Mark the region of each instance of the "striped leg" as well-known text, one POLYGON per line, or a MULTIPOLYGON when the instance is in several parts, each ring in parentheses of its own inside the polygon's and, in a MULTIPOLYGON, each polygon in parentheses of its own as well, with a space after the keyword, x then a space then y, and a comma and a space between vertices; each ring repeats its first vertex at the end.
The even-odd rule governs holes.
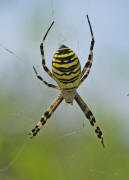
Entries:
POLYGON ((104 145, 102 132, 98 126, 96 122, 95 118, 90 110, 86 104, 79 95, 78 92, 75 97, 76 102, 77 102, 81 109, 84 113, 85 115, 88 119, 90 123, 95 131, 95 132, 100 140, 104 148, 104 145))
POLYGON ((81 73, 81 78, 83 76, 86 71, 87 71, 87 72, 84 78, 83 77, 81 81, 82 83, 85 78, 86 80, 86 78, 89 74, 91 66, 92 66, 93 56, 93 50, 94 44, 95 42, 93 33, 92 29, 88 15, 87 16, 87 17, 90 29, 91 35, 92 40, 91 41, 90 52, 89 53, 88 60, 85 65, 81 73))
POLYGON ((79 85, 87 78, 90 72, 90 69, 88 69, 86 74, 80 79, 80 81, 79 85))
POLYGON ((42 65, 44 69, 48 74, 51 78, 53 78, 53 74, 51 72, 47 67, 45 63, 44 49, 43 46, 45 40, 47 35, 51 28, 54 23, 54 20, 48 29, 40 45, 40 48, 42 60, 42 65))
POLYGON ((43 79, 38 73, 35 67, 33 66, 34 71, 38 79, 42 81, 43 83, 49 87, 55 88, 59 90, 60 90, 62 89, 58 86, 53 85, 48 83, 44 80, 43 79))
POLYGON ((28 135, 32 136, 31 137, 32 139, 32 137, 37 135, 37 134, 45 123, 46 123, 47 119, 51 117, 52 114, 56 109, 62 101, 64 99, 62 95, 63 94, 59 94, 52 104, 49 106, 47 110, 44 114, 45 115, 42 115, 41 119, 37 124, 28 135))

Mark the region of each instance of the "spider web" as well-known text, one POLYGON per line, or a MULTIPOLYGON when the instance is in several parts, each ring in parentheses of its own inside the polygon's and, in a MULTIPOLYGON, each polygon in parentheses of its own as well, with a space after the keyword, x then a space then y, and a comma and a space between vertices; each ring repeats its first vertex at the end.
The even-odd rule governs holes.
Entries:
MULTIPOLYGON (((56 22, 50 36, 57 34, 57 38, 58 44, 67 39, 68 44, 76 49, 77 54, 83 54, 81 51, 83 47, 84 58, 86 54, 85 49, 88 53, 90 43, 89 39, 85 39, 89 44, 85 42, 85 45, 80 43, 89 32, 84 18, 79 25, 73 26, 81 19, 78 19, 79 15, 84 16, 88 13, 91 18, 95 35, 96 44, 102 47, 104 43, 109 43, 109 41, 105 42, 106 40, 105 33, 109 39, 108 33, 113 30, 115 22, 119 23, 114 15, 114 10, 112 11, 112 6, 116 11, 117 16, 118 5, 109 2, 113 5, 111 6, 107 3, 105 3, 108 9, 110 6, 111 15, 103 15, 101 14, 107 12, 107 9, 102 8, 102 12, 100 15, 100 7, 104 6, 103 2, 97 3, 87 0, 85 6, 81 7, 81 0, 79 4, 74 1, 62 5, 62 1, 58 1, 59 8, 56 8, 57 2, 52 0, 49 3, 50 14, 46 13, 45 19, 41 14, 45 12, 46 6, 42 6, 41 13, 37 13, 41 10, 36 6, 38 10, 31 13, 32 17, 32 22, 29 16, 30 11, 26 10, 28 16, 24 16, 22 10, 22 16, 26 21, 26 25, 30 22, 29 27, 30 26, 33 21, 37 22, 29 29, 28 38, 29 36, 29 44, 27 44, 24 37, 24 43, 25 47, 21 47, 28 50, 22 54, 26 54, 25 58, 18 54, 14 47, 10 48, 7 48, 12 47, 4 42, 9 40, 7 39, 0 44, 0 53, 1 59, 5 59, 2 50, 10 56, 2 63, 8 64, 11 60, 14 66, 12 69, 8 66, 4 69, 1 68, 1 88, 4 92, 3 93, 6 100, 1 103, 2 116, 0 122, 1 126, 1 140, 5 136, 4 140, 14 133, 18 139, 18 146, 12 140, 13 146, 11 149, 11 144, 7 145, 9 149, 6 153, 6 147, 0 147, 1 156, 5 155, 5 161, 1 158, 1 164, 4 162, 0 169, 0 179, 6 180, 27 179, 21 172, 30 174, 28 179, 32 179, 36 173, 38 179, 53 179, 38 176, 47 172, 55 177, 59 175, 59 179, 65 176, 65 179, 83 180, 90 179, 118 179, 128 179, 129 175, 127 170, 128 168, 129 157, 128 142, 128 133, 126 133, 126 129, 128 129, 128 102, 127 97, 122 101, 117 102, 120 99, 116 99, 116 104, 119 104, 120 108, 114 107, 110 101, 109 107, 105 105, 107 103, 106 98, 102 100, 103 96, 102 85, 99 92, 97 88, 102 83, 96 82, 99 84, 90 87, 91 94, 97 93, 97 101, 94 96, 89 95, 88 88, 87 86, 83 94, 88 94, 87 102, 93 104, 92 108, 97 120, 99 116, 100 124, 104 132, 104 136, 106 144, 106 148, 104 151, 96 138, 92 129, 85 118, 80 111, 74 113, 68 106, 69 111, 64 110, 64 104, 57 111, 39 135, 34 141, 26 138, 20 139, 18 135, 20 131, 23 137, 36 124, 42 113, 46 110, 47 106, 55 96, 56 92, 55 90, 51 91, 37 81, 32 70, 32 65, 36 62, 40 72, 40 61, 36 58, 40 59, 40 55, 38 46, 42 36, 49 23, 47 22, 52 22, 51 16, 56 22), (75 10, 76 16, 72 18, 71 8, 75 8, 77 4, 79 6, 75 10), (36 37, 35 46, 30 46, 30 40, 34 37, 36 37), (81 36, 82 40, 78 41, 79 37, 77 33, 79 30, 79 34, 85 34, 81 36), (75 48, 74 41, 77 35, 77 48, 75 48), (7 79, 11 80, 12 85, 5 85, 4 82, 10 83, 7 79), (35 31, 42 35, 39 38, 35 35, 35 31), (26 101, 30 101, 30 107, 24 104, 26 101), (15 106, 11 108, 11 101, 15 101, 17 99, 16 103, 12 103, 15 106), (19 105, 23 96, 25 97, 21 106, 19 105), (21 73, 21 75, 18 80, 14 79, 21 73), (63 30, 68 29, 68 32, 63 34, 63 30), (24 167, 20 166, 18 162, 22 162, 24 167), (36 11, 37 15, 37 19, 33 15, 36 11), (108 26, 108 32, 105 28, 107 22, 108 26), (34 168, 30 165, 31 163, 36 165, 34 168), (20 173, 18 179, 15 173, 20 173), (123 113, 119 111, 122 107, 123 106, 123 113), (15 150, 15 153, 11 154, 11 150, 15 150), (31 152, 31 159, 27 158, 31 152), (108 25, 109 18, 112 24, 108 25), (126 128, 122 125, 126 122, 126 128), (118 114, 118 117, 114 116, 114 114, 118 114), (26 161, 30 159, 30 164, 26 161), (77 21, 72 22, 73 18, 77 21), (10 61, 5 62, 8 58, 10 61), (62 9, 64 5, 65 11, 62 9), (22 75, 21 71, 25 71, 22 75), (12 82, 16 80, 16 84, 12 82), (10 94, 6 94, 7 90, 10 94), (104 32, 103 36, 99 37, 104 32), (101 42, 102 37, 104 42, 101 42), (122 120, 122 123, 117 122, 122 120), (55 172, 58 168, 58 173, 55 172), (31 63, 28 64, 29 59, 31 63), (37 27, 38 31, 34 28, 37 27), (16 74, 13 73, 17 70, 16 74), (29 80, 33 77, 32 81, 29 80), (25 171, 26 168, 29 172, 25 171), (41 21, 39 18, 41 15, 41 21), (66 20, 70 18, 70 21, 66 20), (54 165, 48 165, 49 163, 54 165), (16 169, 17 165, 19 169, 16 169), (63 128, 65 126, 65 131, 63 128)), ((97 52, 101 51, 101 56, 95 58, 95 62, 102 63, 102 65, 99 70, 101 74, 104 66, 108 67, 112 76, 112 69, 117 75, 117 79, 110 79, 114 84, 119 78, 119 85, 124 88, 126 92, 123 92, 122 97, 126 94, 128 87, 121 84, 120 79, 122 73, 123 77, 125 72, 121 71, 124 63, 120 64, 120 73, 118 68, 116 73, 111 64, 111 68, 105 62, 111 63, 110 62, 111 57, 107 58, 102 54, 103 50, 98 49, 97 52)), ((50 49, 46 41, 45 55, 46 59, 52 59, 49 57, 50 49)), ((118 87, 116 91, 111 90, 111 96, 114 101, 113 95, 120 90, 118 87)), ((49 37, 47 38, 48 44, 52 44, 52 47, 56 46, 55 41, 50 43, 49 37)), ((107 79, 105 70, 104 75, 104 80, 107 79)), ((25 34, 22 26, 20 26, 22 32, 25 34)), ((115 53, 110 53, 113 54, 113 58, 117 56, 115 53)), ((114 61, 115 66, 116 68, 118 62, 114 61)), ((105 46, 109 52, 110 50, 108 46, 105 46)), ((22 1, 22 6, 27 4, 22 1)), ((49 66, 49 61, 47 61, 47 65, 49 66)), ((117 35, 121 38, 117 31, 117 35)), ((121 59, 128 59, 127 57, 123 58, 121 59)), ((97 80, 96 76, 97 72, 94 78, 97 80)), ((127 73, 125 77, 129 77, 127 73)), ((6 31, 9 28, 5 27, 6 31)), ((105 50, 104 55, 107 53, 105 50)))
POLYGON ((26 142, 22 144, 21 148, 18 148, 17 153, 15 155, 14 159, 10 161, 7 165, 1 168, 0 167, 0 172, 3 173, 5 172, 10 168, 16 163, 17 160, 18 162, 19 157, 22 156, 23 151, 24 151, 28 144, 27 140, 26 142), (20 149, 20 150, 19 151, 19 149, 20 149))
MULTIPOLYGON (((19 147, 18 148, 15 154, 13 159, 8 162, 7 165, 5 165, 1 168, 0 169, 1 176, 2 174, 5 179, 9 179, 9 177, 10 176, 6 175, 6 172, 18 162, 22 155, 25 151, 27 148, 29 144, 29 142, 26 138, 24 141, 26 141, 20 144, 23 144, 19 147)), ((85 123, 83 120, 83 123, 82 128, 68 132, 63 133, 63 135, 58 135, 58 137, 56 138, 62 139, 67 138, 67 137, 75 135, 82 132, 82 129, 83 131, 85 127, 85 123)), ((6 47, 1 44, 0 47, 2 48, 8 53, 12 55, 18 60, 23 63, 25 63, 22 58, 13 51, 6 47)), ((12 111, 10 115, 15 119, 16 118, 20 118, 18 117, 23 116, 24 112, 23 114, 23 110, 21 111, 12 113, 12 111)))

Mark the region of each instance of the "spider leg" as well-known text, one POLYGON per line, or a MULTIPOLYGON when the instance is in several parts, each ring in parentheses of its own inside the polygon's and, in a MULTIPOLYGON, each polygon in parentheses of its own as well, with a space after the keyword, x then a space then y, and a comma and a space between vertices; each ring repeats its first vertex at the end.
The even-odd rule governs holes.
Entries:
POLYGON ((84 113, 85 115, 88 119, 94 130, 101 142, 103 146, 104 147, 105 147, 104 144, 103 140, 103 136, 102 132, 98 126, 96 122, 95 118, 89 108, 83 100, 79 95, 80 94, 76 93, 75 98, 76 101, 81 109, 84 113))
POLYGON ((88 16, 87 14, 87 18, 90 29, 91 35, 92 40, 91 41, 90 49, 89 53, 88 60, 85 65, 81 73, 81 78, 82 78, 80 83, 81 83, 86 79, 89 74, 91 66, 92 66, 93 56, 93 50, 94 44, 95 42, 93 33, 90 21, 88 16), (86 74, 83 78, 83 76, 86 71, 88 72, 86 74))
POLYGON ((31 138, 37 135, 37 134, 45 123, 46 123, 47 119, 51 117, 52 114, 56 109, 62 101, 64 99, 62 95, 63 94, 59 94, 52 104, 48 107, 47 111, 42 115, 41 119, 37 124, 31 131, 28 135, 32 136, 31 137, 31 138))
POLYGON ((38 73, 35 67, 33 66, 34 71, 38 79, 42 81, 43 83, 49 87, 55 88, 59 90, 60 90, 62 89, 58 86, 56 86, 52 84, 47 83, 38 73))
POLYGON ((88 69, 86 73, 80 80, 79 87, 80 85, 88 76, 90 72, 90 69, 88 69))
POLYGON ((44 46, 43 48, 44 42, 45 40, 47 35, 51 28, 54 23, 54 21, 53 21, 47 31, 40 45, 40 48, 42 60, 42 65, 44 69, 48 74, 50 77, 54 79, 53 75, 49 69, 47 67, 45 61, 44 50, 44 46))

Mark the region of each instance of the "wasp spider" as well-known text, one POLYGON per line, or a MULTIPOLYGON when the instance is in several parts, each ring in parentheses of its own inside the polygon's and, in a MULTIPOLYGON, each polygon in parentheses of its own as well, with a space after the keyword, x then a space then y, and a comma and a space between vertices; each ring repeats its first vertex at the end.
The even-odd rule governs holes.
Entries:
POLYGON ((56 86, 52 84, 47 83, 38 73, 35 67, 33 67, 35 73, 38 79, 42 81, 44 83, 49 87, 55 88, 59 90, 61 90, 61 92, 54 101, 48 108, 46 112, 42 115, 41 119, 29 134, 31 137, 36 136, 39 131, 43 125, 47 122, 47 119, 51 117, 52 114, 63 100, 65 98, 65 102, 72 105, 74 99, 78 104, 81 109, 82 110, 89 121, 102 144, 104 146, 102 131, 101 131, 96 122, 95 118, 87 105, 80 96, 77 92, 77 89, 87 77, 89 74, 93 59, 93 49, 95 41, 94 40, 94 36, 92 30, 92 29, 88 15, 87 14, 87 18, 90 29, 91 35, 92 41, 91 39, 91 44, 88 59, 82 71, 81 70, 81 66, 78 58, 74 52, 66 46, 62 45, 59 47, 54 55, 52 62, 52 73, 47 67, 45 62, 44 51, 43 45, 47 35, 52 26, 53 26, 54 22, 52 22, 52 23, 48 29, 41 43, 40 48, 42 59, 42 65, 44 69, 52 79, 53 79, 57 82, 58 86, 56 86))

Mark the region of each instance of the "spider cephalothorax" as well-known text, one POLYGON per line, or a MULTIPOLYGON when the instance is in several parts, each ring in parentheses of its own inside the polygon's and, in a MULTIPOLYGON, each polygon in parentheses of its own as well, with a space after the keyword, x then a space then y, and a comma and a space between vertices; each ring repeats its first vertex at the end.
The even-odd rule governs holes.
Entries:
POLYGON ((64 89, 61 91, 62 95, 65 100, 66 104, 68 103, 69 104, 73 105, 73 101, 77 92, 76 93, 76 88, 72 89, 64 89))
POLYGON ((47 83, 37 72, 36 68, 34 67, 33 66, 36 75, 38 79, 39 79, 48 86, 56 89, 61 90, 61 92, 54 101, 48 108, 46 112, 42 115, 41 119, 29 134, 31 137, 36 136, 38 132, 41 128, 46 122, 47 120, 52 114, 63 100, 65 98, 65 102, 72 105, 74 98, 82 110, 92 126, 103 146, 104 146, 103 139, 102 131, 101 131, 96 122, 95 118, 87 105, 79 95, 76 90, 80 85, 87 77, 89 74, 91 66, 92 66, 93 56, 94 38, 91 26, 88 15, 87 16, 87 17, 90 29, 91 35, 92 40, 91 41, 90 52, 89 53, 88 60, 85 65, 82 71, 81 70, 81 66, 78 58, 74 52, 71 49, 64 45, 61 45, 57 50, 53 57, 52 64, 52 72, 48 69, 45 63, 44 51, 43 47, 45 39, 54 22, 52 22, 52 23, 48 29, 41 43, 40 47, 42 59, 42 65, 44 69, 48 74, 51 78, 52 78, 57 82, 58 86, 56 86, 52 84, 47 83))

